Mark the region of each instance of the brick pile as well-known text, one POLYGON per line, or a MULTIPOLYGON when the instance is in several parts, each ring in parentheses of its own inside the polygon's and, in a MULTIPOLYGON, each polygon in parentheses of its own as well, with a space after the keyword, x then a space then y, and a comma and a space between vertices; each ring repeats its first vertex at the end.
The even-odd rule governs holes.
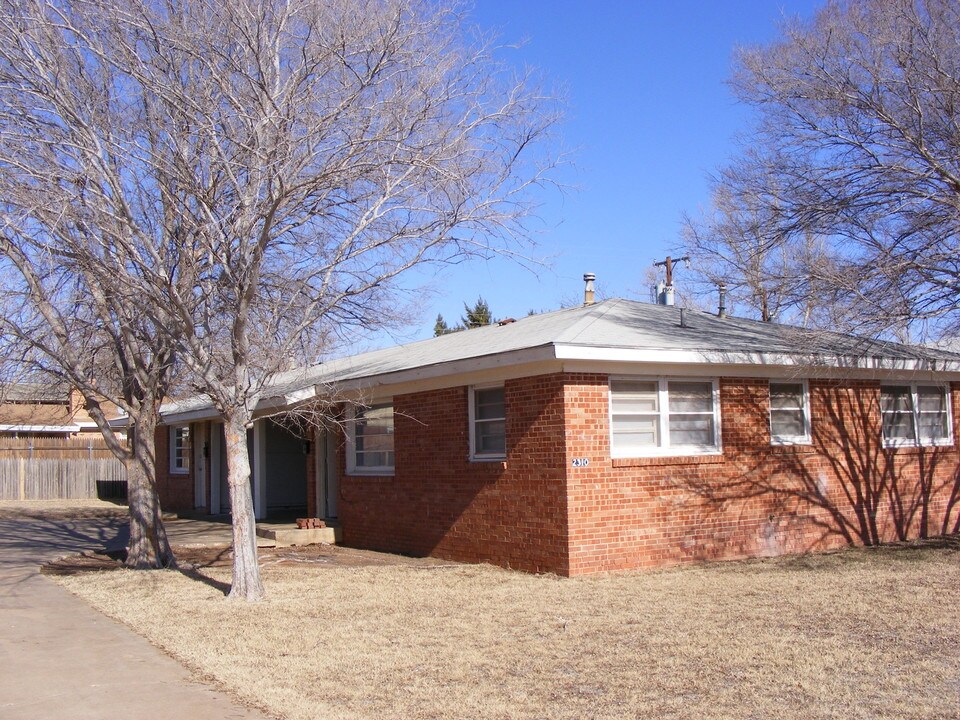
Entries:
POLYGON ((310 517, 312 518, 296 518, 297 529, 319 529, 327 527, 325 521, 318 518, 310 517))

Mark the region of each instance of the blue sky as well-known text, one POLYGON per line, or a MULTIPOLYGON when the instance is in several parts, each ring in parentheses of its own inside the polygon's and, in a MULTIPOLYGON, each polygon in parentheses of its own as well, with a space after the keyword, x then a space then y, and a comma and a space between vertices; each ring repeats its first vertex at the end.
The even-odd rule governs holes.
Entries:
MULTIPOLYGON (((558 178, 575 189, 545 194, 538 219, 530 222, 539 242, 533 253, 548 263, 533 273, 505 260, 466 262, 432 277, 423 300, 421 322, 393 340, 413 340, 431 336, 437 312, 452 324, 462 316, 463 304, 483 295, 497 318, 555 309, 582 299, 582 274, 596 272, 599 294, 648 300, 647 269, 679 243, 682 212, 694 213, 709 204, 708 174, 736 152, 735 135, 748 127, 750 112, 737 104, 725 81, 730 75, 733 52, 736 46, 770 42, 777 37, 779 23, 784 16, 811 17, 822 3, 811 0, 673 0, 667 1, 477 0, 472 16, 480 27, 497 31, 503 42, 527 41, 508 57, 514 62, 538 67, 549 83, 564 90, 567 116, 558 130, 564 147, 573 150, 572 163, 558 178)), ((682 284, 682 267, 675 280, 682 284)))

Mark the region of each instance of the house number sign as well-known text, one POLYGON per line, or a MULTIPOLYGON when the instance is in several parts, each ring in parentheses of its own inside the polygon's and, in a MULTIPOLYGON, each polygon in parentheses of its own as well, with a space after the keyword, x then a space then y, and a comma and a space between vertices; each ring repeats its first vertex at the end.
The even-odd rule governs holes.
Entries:
POLYGON ((589 464, 589 458, 572 458, 572 467, 587 467, 589 464))

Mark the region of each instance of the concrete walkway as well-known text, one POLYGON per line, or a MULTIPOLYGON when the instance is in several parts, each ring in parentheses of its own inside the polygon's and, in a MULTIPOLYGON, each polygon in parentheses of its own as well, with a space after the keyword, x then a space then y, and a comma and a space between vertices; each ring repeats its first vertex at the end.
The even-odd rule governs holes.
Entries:
POLYGON ((37 572, 42 562, 79 550, 124 547, 127 522, 118 518, 73 520, 0 519, 0 718, 7 720, 107 720, 115 718, 198 720, 240 719, 265 720, 267 716, 239 705, 226 695, 192 680, 189 671, 123 626, 97 612, 37 572))

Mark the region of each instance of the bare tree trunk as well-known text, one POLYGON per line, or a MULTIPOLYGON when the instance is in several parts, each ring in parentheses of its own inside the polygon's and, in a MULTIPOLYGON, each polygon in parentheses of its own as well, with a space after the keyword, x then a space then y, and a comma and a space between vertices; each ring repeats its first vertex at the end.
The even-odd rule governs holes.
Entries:
POLYGON ((142 413, 132 426, 133 457, 127 461, 128 497, 130 534, 125 565, 131 568, 141 569, 173 567, 176 563, 163 525, 161 509, 156 486, 156 450, 155 441, 156 417, 152 411, 142 413))
POLYGON ((257 553, 254 510, 250 483, 251 471, 247 445, 247 430, 242 418, 228 417, 223 420, 227 456, 232 522, 234 559, 232 584, 229 597, 256 602, 266 596, 260 576, 257 553))

